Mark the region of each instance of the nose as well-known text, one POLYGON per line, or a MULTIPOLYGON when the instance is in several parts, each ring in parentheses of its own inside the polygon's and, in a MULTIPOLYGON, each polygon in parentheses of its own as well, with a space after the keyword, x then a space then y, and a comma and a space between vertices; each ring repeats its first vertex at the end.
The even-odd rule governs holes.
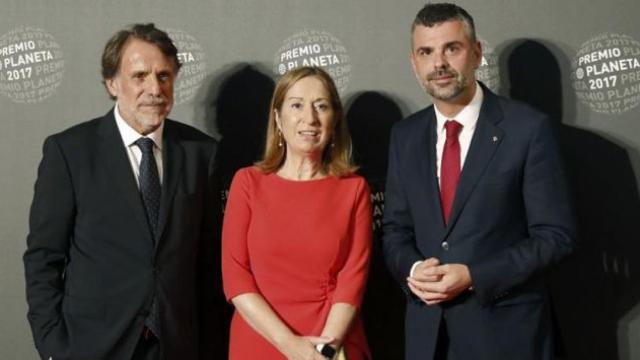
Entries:
POLYGON ((160 80, 156 78, 158 77, 153 76, 149 76, 147 82, 147 92, 151 95, 160 95, 161 91, 161 87, 160 80))
POLYGON ((318 115, 314 105, 310 103, 307 107, 306 105, 302 114, 302 120, 307 124, 312 125, 318 122, 318 115))
POLYGON ((448 63, 446 57, 443 53, 435 52, 434 53, 434 68, 436 69, 440 69, 448 67, 448 63))

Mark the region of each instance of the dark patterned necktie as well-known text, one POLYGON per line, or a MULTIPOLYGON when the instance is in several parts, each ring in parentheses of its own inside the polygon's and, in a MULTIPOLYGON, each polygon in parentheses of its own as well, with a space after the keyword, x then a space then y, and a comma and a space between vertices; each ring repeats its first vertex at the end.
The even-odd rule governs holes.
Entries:
POLYGON ((441 164, 441 177, 440 182, 441 196, 441 200, 443 215, 446 224, 448 223, 460 175, 461 167, 461 153, 459 140, 458 138, 462 125, 454 120, 450 120, 445 123, 446 135, 446 139, 443 152, 441 164))
POLYGON ((154 239, 157 231, 159 208, 160 208, 161 188, 159 178, 157 165, 153 153, 154 142, 149 138, 140 138, 134 143, 141 149, 142 156, 139 168, 139 180, 140 190, 145 208, 148 222, 154 239))
MULTIPOLYGON (((161 195, 161 188, 159 178, 157 165, 153 153, 154 142, 148 138, 140 138, 135 143, 141 150, 142 156, 139 168, 139 180, 140 190, 146 212, 148 222, 152 235, 155 247, 155 240, 157 229, 161 195)), ((155 294, 148 315, 145 321, 145 326, 158 338, 160 338, 159 313, 155 294)))

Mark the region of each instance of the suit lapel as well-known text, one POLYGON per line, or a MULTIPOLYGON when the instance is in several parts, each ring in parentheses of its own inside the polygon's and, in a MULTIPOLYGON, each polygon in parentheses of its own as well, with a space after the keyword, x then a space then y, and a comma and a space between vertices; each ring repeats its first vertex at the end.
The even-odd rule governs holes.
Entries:
POLYGON ((477 183, 496 151, 502 141, 504 132, 495 125, 502 120, 503 115, 496 96, 483 86, 484 95, 484 99, 476 127, 464 165, 457 188, 449 224, 447 228, 447 236, 458 219, 470 195, 473 191, 477 183))
POLYGON ((436 151, 437 133, 437 123, 435 113, 432 105, 427 111, 425 119, 426 128, 421 132, 425 138, 418 142, 418 144, 424 144, 425 148, 414 153, 421 154, 419 159, 414 163, 421 164, 421 170, 420 179, 425 179, 427 192, 426 196, 428 209, 425 214, 430 214, 431 218, 429 224, 438 224, 434 230, 440 234, 444 234, 445 226, 442 216, 442 209, 440 201, 440 190, 436 171, 437 157, 436 151), (426 153, 427 159, 422 158, 426 153))
POLYGON ((158 226, 158 230, 156 236, 156 246, 162 237, 163 232, 166 226, 167 220, 175 194, 176 189, 181 177, 184 158, 184 151, 181 145, 175 136, 175 132, 170 121, 165 119, 164 135, 162 155, 163 159, 163 177, 162 192, 158 226))
POLYGON ((123 144, 122 138, 118 130, 112 110, 102 119, 99 130, 101 141, 99 147, 100 151, 100 155, 104 160, 107 172, 120 191, 119 192, 126 200, 144 231, 149 241, 153 238, 148 223, 139 190, 131 166, 128 155, 123 144))

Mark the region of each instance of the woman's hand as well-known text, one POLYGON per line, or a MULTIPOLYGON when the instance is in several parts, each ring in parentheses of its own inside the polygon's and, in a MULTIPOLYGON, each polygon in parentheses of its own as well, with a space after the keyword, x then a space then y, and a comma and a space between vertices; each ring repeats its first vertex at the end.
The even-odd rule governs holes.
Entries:
POLYGON ((326 360, 326 358, 318 352, 315 348, 316 345, 330 343, 334 340, 330 337, 298 336, 292 335, 282 342, 282 345, 277 348, 285 355, 288 360, 326 360))

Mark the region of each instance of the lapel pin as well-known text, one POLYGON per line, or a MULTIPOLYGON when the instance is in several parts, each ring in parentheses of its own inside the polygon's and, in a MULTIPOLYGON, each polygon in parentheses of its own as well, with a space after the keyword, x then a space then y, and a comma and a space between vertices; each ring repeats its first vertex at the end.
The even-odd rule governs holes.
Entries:
POLYGON ((497 136, 493 136, 492 140, 493 142, 497 142, 498 141, 498 137, 497 136))

